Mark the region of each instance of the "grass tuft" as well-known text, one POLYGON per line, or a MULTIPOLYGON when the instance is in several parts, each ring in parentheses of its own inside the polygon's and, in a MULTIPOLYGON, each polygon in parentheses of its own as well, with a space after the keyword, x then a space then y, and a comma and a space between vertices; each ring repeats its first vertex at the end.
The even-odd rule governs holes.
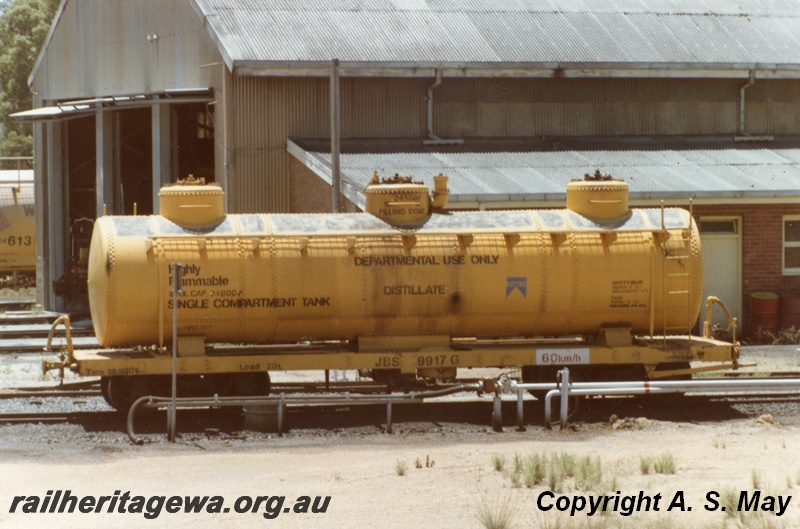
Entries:
POLYGON ((639 465, 641 474, 645 475, 650 473, 665 474, 676 474, 676 465, 674 457, 671 453, 665 453, 657 457, 641 456, 639 465))
POLYGON ((504 498, 491 502, 486 497, 482 497, 476 508, 476 517, 485 529, 511 529, 515 511, 513 501, 509 495, 504 498))
POLYGON ((497 472, 502 472, 505 466, 506 460, 505 455, 494 453, 496 454, 492 454, 492 463, 494 470, 499 471, 497 472))

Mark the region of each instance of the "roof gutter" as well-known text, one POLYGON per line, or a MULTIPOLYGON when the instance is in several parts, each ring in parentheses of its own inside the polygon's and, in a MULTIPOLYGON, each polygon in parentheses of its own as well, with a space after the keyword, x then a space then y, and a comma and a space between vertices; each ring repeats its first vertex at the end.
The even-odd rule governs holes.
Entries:
MULTIPOLYGON (((425 78, 435 77, 441 72, 441 77, 476 78, 502 77, 521 78, 732 78, 749 79, 753 74, 762 79, 800 79, 800 64, 724 63, 575 63, 553 62, 456 62, 356 61, 340 61, 340 75, 344 77, 406 77, 425 78)), ((265 61, 235 60, 229 66, 236 76, 330 77, 330 61, 265 61)))

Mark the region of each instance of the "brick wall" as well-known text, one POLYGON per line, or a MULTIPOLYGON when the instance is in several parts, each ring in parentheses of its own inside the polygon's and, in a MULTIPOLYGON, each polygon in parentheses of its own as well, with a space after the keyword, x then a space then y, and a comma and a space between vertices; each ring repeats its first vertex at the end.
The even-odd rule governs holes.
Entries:
MULTIPOLYGON (((293 156, 289 156, 290 200, 290 212, 295 213, 327 213, 332 211, 332 199, 331 186, 324 181, 293 156)), ((354 212, 359 210, 349 199, 342 197, 342 202, 345 212, 354 212)))
MULTIPOLYGON (((791 297, 800 297, 800 276, 784 276, 782 270, 782 224, 784 215, 800 215, 800 204, 774 204, 746 205, 734 204, 730 205, 712 205, 695 206, 694 213, 696 218, 710 216, 741 216, 742 252, 742 310, 743 326, 747 329, 750 310, 750 295, 754 292, 766 291, 780 294, 783 301, 791 297)), ((703 255, 705 260, 714 256, 703 255)))

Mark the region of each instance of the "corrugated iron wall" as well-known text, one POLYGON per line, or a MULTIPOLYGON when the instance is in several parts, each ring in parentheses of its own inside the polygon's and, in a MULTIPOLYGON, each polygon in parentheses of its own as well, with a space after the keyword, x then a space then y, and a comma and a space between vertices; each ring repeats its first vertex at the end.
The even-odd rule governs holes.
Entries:
POLYGON ((73 0, 66 3, 58 28, 49 44, 35 80, 35 89, 47 100, 79 99, 107 95, 124 95, 162 91, 173 88, 200 87, 208 86, 209 69, 199 66, 219 59, 214 46, 188 2, 183 0, 73 0))
POLYGON ((439 132, 448 137, 547 136, 667 135, 700 134, 732 134, 736 128, 738 88, 742 81, 718 79, 446 79, 436 95, 436 120, 443 125, 439 132))
MULTIPOLYGON (((745 131, 751 134, 800 134, 800 121, 798 117, 800 113, 800 81, 786 80, 762 80, 756 79, 754 84, 746 90, 745 95, 746 104, 745 131)), ((744 81, 738 84, 743 85, 744 81)))
MULTIPOLYGON (((231 210, 238 212, 284 212, 290 209, 289 155, 286 150, 286 139, 330 138, 330 87, 328 78, 293 78, 237 77, 234 81, 234 124, 233 171, 229 181, 231 210)), ((343 78, 340 85, 342 105, 341 114, 342 138, 374 138, 419 137, 424 128, 424 98, 426 81, 417 79, 361 79, 343 78)))
MULTIPOLYGON (((739 91, 746 81, 737 79, 446 79, 434 92, 434 132, 444 138, 471 138, 560 136, 634 136, 733 135, 737 132, 739 91)), ((286 139, 329 138, 329 80, 325 78, 297 78, 235 77, 235 128, 234 171, 230 184, 233 212, 287 211, 292 207, 286 139)), ((422 138, 425 133, 427 88, 433 79, 383 78, 343 78, 341 82, 342 114, 342 138, 422 138)), ((800 108, 799 81, 758 80, 746 93, 745 131, 752 134, 800 134, 800 125, 794 117, 800 108)))
POLYGON ((229 199, 231 211, 240 213, 264 211, 275 212, 287 211, 288 201, 288 175, 286 159, 287 117, 290 110, 284 98, 285 92, 283 78, 234 78, 234 127, 233 170, 228 182, 231 195, 229 199))

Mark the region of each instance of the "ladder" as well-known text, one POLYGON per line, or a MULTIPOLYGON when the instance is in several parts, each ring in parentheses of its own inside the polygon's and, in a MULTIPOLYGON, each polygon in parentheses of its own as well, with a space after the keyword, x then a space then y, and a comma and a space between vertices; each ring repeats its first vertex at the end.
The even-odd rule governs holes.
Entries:
MULTIPOLYGON (((661 248, 663 260, 662 273, 662 310, 663 318, 662 327, 665 345, 669 334, 685 334, 691 343, 692 311, 690 306, 692 298, 691 256, 693 237, 693 207, 690 199, 689 208, 689 222, 688 229, 682 230, 680 236, 671 235, 661 240, 661 248), (686 314, 686 322, 679 325, 668 325, 668 314, 677 313, 686 314)), ((664 216, 664 204, 662 200, 661 207, 661 225, 662 233, 667 234, 664 216)))

